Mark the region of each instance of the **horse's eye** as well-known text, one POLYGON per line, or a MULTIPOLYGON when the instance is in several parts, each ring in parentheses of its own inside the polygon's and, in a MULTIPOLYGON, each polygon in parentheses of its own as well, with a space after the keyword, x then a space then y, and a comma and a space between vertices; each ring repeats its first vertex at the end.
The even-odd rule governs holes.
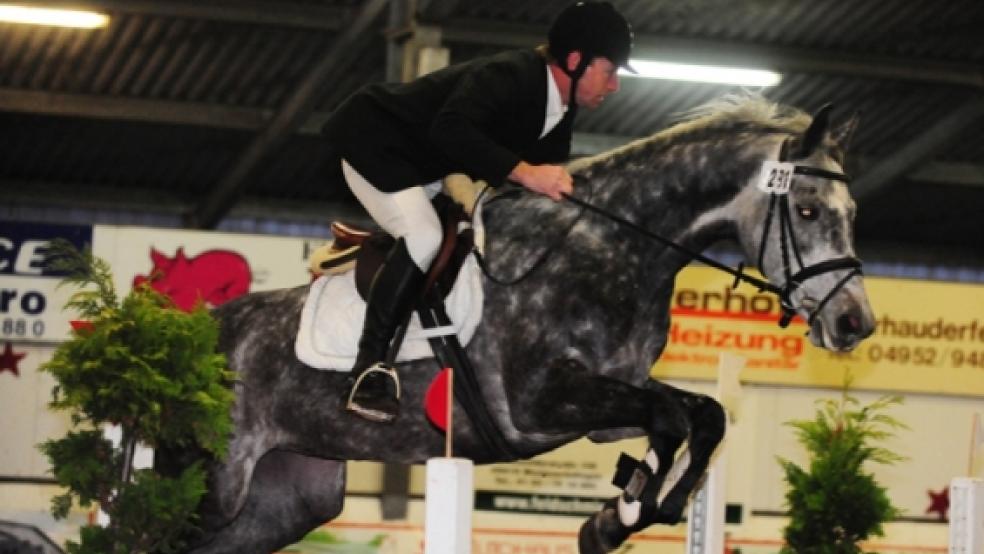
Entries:
POLYGON ((800 205, 796 205, 796 209, 800 216, 804 219, 808 221, 813 221, 817 219, 819 215, 819 210, 812 206, 800 205))

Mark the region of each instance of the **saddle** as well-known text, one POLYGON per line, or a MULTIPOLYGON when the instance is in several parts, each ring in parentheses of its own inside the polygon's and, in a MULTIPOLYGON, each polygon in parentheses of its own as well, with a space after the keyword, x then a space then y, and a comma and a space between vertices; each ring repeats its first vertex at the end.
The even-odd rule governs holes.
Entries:
MULTIPOLYGON (((445 178, 445 194, 437 195, 433 202, 444 231, 442 245, 427 273, 416 308, 422 327, 429 329, 446 329, 454 326, 444 305, 473 249, 482 246, 481 225, 477 241, 470 219, 484 183, 472 181, 461 175, 445 178)), ((351 224, 337 222, 332 224, 334 241, 316 250, 310 258, 310 269, 314 276, 335 275, 354 270, 355 288, 364 301, 367 297, 372 280, 396 240, 384 232, 367 230, 351 224)), ((517 458, 485 404, 476 374, 457 335, 443 333, 430 335, 425 338, 441 368, 456 368, 456 376, 454 380, 455 393, 483 443, 506 458, 517 458)), ((301 342, 305 342, 304 351, 310 350, 307 341, 302 341, 303 335, 299 333, 297 350, 299 359, 312 365, 301 357, 301 342)), ((467 340, 477 324, 475 319, 463 338, 467 340)), ((480 308, 481 297, 479 292, 478 303, 480 308)))
MULTIPOLYGON (((323 274, 333 275, 350 271, 354 265, 356 287, 361 297, 367 300, 372 280, 395 242, 394 238, 380 229, 365 229, 351 223, 333 222, 331 228, 334 240, 311 254, 310 269, 315 276, 323 274)), ((447 295, 458 276, 465 259, 474 247, 474 233, 470 227, 459 230, 462 224, 469 224, 469 218, 462 206, 447 196, 442 194, 436 196, 432 201, 444 231, 442 243, 438 253, 427 272, 421 295, 434 288, 441 299, 447 295)))

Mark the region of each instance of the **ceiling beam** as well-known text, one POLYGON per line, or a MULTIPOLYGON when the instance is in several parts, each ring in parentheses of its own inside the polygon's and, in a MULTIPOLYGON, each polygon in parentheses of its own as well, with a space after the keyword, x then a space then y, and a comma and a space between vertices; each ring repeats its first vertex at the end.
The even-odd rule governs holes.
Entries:
POLYGON ((166 124, 187 125, 254 131, 263 127, 273 117, 274 111, 223 105, 160 100, 149 100, 110 96, 61 93, 5 88, 0 87, 0 111, 4 111, 113 120, 125 120, 166 124))
MULTIPOLYGON (((984 89, 984 65, 967 63, 951 63, 917 59, 874 56, 848 52, 836 53, 829 50, 816 50, 718 40, 681 38, 637 33, 634 42, 633 57, 702 64, 765 67, 782 72, 801 73, 816 73, 876 79, 886 79, 961 86, 984 89)), ((444 23, 443 36, 446 43, 466 43, 515 47, 529 47, 544 42, 546 30, 539 27, 521 24, 506 24, 476 20, 450 19, 444 23)))
POLYGON ((387 82, 402 82, 405 71, 403 67, 407 64, 406 44, 414 32, 416 25, 414 19, 410 0, 391 0, 388 11, 386 64, 385 77, 387 82))
MULTIPOLYGON (((176 222, 193 207, 192 203, 178 195, 149 186, 143 187, 128 187, 123 195, 120 188, 84 184, 7 180, 0 180, 0 201, 6 208, 51 208, 114 212, 152 213, 164 216, 174 216, 176 222)), ((287 222, 326 222, 341 220, 364 225, 372 225, 371 220, 362 207, 355 202, 295 200, 251 197, 247 196, 241 199, 229 213, 229 217, 263 220, 277 220, 287 222)))
POLYGON ((461 0, 417 0, 417 11, 421 21, 428 23, 443 23, 455 10, 461 0))
POLYGON ((270 0, 98 0, 20 0, 16 3, 48 7, 98 10, 150 16, 158 16, 270 25, 338 31, 348 22, 352 20, 354 13, 352 9, 318 5, 313 3, 300 4, 270 0))
POLYGON ((356 18, 350 22, 288 98, 281 109, 268 124, 251 142, 226 174, 221 178, 208 196, 188 218, 188 227, 213 228, 230 209, 260 163, 294 133, 307 117, 318 99, 318 94, 334 73, 344 71, 357 59, 351 54, 357 42, 373 35, 368 31, 387 4, 389 0, 367 0, 356 18))
POLYGON ((889 186, 927 161, 930 157, 943 148, 956 136, 975 123, 984 116, 984 99, 975 98, 960 106, 938 121, 892 155, 883 159, 862 174, 852 184, 851 188, 855 199, 862 200, 889 186))
POLYGON ((910 180, 942 184, 974 186, 984 186, 984 165, 978 165, 967 163, 941 162, 929 162, 917 168, 905 177, 910 180))
POLYGON ((110 209, 116 211, 150 212, 173 215, 180 215, 187 212, 191 204, 177 195, 170 192, 149 186, 145 187, 129 187, 124 190, 113 187, 95 186, 86 184, 45 182, 14 180, 0 180, 0 201, 9 205, 52 206, 66 208, 95 209, 110 209))
MULTIPOLYGON (((190 125, 212 128, 258 132, 272 120, 274 112, 269 110, 210 104, 59 93, 0 88, 0 111, 114 120, 124 120, 172 125, 190 125)), ((913 166, 904 178, 915 181, 972 186, 984 186, 984 165, 948 162, 930 162, 913 166)), ((576 157, 589 156, 618 147, 639 137, 579 132, 574 135, 571 154, 576 157)), ((318 135, 330 112, 312 112, 295 132, 302 135, 318 135)), ((874 168, 876 160, 864 159, 857 162, 861 168, 874 168)))

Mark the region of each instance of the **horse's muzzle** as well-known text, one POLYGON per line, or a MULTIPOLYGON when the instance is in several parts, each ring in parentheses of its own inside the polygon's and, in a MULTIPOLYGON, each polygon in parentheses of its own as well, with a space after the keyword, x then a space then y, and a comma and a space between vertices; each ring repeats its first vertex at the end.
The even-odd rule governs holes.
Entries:
POLYGON ((836 352, 850 352, 863 340, 871 335, 875 328, 874 320, 872 316, 859 308, 852 308, 829 317, 818 317, 814 319, 809 333, 811 341, 814 345, 836 352))

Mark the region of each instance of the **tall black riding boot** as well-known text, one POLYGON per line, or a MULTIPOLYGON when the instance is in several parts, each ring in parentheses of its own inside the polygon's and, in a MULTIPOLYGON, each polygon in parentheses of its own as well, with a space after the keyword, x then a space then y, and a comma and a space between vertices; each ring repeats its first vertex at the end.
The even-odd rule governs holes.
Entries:
POLYGON ((352 373, 354 377, 348 397, 346 408, 366 419, 378 422, 391 422, 399 413, 399 380, 394 368, 387 367, 385 361, 390 343, 397 328, 413 308, 419 295, 424 275, 410 256, 403 239, 398 239, 374 278, 368 297, 366 314, 362 333, 359 343, 359 351, 352 373))

